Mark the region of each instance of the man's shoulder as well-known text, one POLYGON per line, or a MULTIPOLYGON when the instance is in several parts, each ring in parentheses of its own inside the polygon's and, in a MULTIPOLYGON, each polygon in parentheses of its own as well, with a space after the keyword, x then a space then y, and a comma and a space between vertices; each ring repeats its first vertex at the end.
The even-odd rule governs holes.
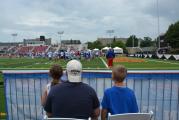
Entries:
POLYGON ((50 93, 51 93, 55 92, 58 87, 56 87, 60 85, 59 84, 57 85, 51 86, 49 94, 50 93))
POLYGON ((81 83, 81 87, 82 86, 86 89, 94 91, 94 89, 89 85, 85 83, 81 83))
POLYGON ((92 89, 93 91, 93 88, 87 84, 85 83, 80 82, 82 83, 75 83, 67 82, 63 82, 59 84, 54 86, 53 87, 54 90, 57 89, 65 88, 70 86, 77 85, 78 85, 84 88, 88 89, 92 89))
POLYGON ((76 86, 76 90, 79 89, 77 90, 82 89, 84 89, 82 90, 87 92, 88 91, 90 93, 95 93, 95 91, 92 87, 85 83, 81 83, 83 82, 76 84, 68 82, 64 82, 62 83, 61 83, 52 87, 50 91, 52 93, 53 93, 66 89, 66 91, 69 87, 70 89, 74 87, 71 86, 76 86))

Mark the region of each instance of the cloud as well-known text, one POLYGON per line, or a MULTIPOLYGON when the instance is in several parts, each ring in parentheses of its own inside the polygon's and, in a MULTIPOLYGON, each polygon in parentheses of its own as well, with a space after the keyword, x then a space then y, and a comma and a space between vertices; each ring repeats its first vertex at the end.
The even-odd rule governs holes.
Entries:
MULTIPOLYGON (((135 34, 139 37, 149 36, 153 38, 157 37, 157 13, 156 0, 149 1, 143 0, 134 0, 136 1, 128 0, 29 0, 31 1, 23 0, 2 0, 0 6, 1 9, 0 14, 0 41, 9 41, 11 38, 10 33, 18 33, 17 41, 21 41, 24 38, 38 37, 38 36, 43 34, 48 37, 52 37, 55 41, 59 39, 57 32, 60 31, 64 31, 63 39, 79 39, 84 42, 94 40, 98 37, 104 37, 108 36, 106 30, 110 29, 114 29, 115 31, 114 35, 121 37, 127 37, 132 34, 135 34)), ((170 24, 176 22, 179 18, 179 0, 159 0, 160 24, 160 29, 161 33, 165 32, 170 24)))

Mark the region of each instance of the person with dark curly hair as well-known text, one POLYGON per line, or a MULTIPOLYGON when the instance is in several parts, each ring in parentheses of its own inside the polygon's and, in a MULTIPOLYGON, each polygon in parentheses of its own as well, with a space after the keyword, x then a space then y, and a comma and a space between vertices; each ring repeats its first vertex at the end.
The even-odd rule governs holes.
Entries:
MULTIPOLYGON (((50 83, 47 84, 41 100, 42 105, 43 107, 46 103, 46 100, 49 93, 51 89, 51 87, 52 87, 60 83, 61 81, 61 79, 59 78, 61 78, 63 74, 63 70, 61 66, 57 64, 56 64, 52 65, 52 66, 49 71, 49 74, 52 79, 50 83)), ((44 119, 45 118, 48 116, 44 115, 44 119)))

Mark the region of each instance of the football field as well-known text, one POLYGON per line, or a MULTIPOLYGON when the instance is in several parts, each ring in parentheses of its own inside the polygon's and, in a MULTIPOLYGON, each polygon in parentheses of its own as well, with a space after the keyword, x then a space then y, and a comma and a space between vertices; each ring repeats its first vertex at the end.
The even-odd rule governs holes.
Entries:
MULTIPOLYGON (((56 60, 51 60, 40 58, 30 59, 32 58, 0 58, 0 70, 23 70, 21 69, 28 70, 38 70, 49 69, 51 65, 56 64, 60 64, 65 70, 68 60, 62 60, 64 59, 56 60)), ((141 58, 123 57, 119 57, 114 59, 114 65, 118 64, 125 65, 130 71, 130 69, 135 70, 144 70, 142 69, 149 70, 179 70, 179 61, 167 60, 157 59, 141 58)), ((83 69, 95 69, 93 70, 100 69, 108 69, 107 65, 107 61, 105 57, 98 57, 100 58, 95 58, 90 60, 86 60, 84 59, 80 60, 83 66, 83 69)))

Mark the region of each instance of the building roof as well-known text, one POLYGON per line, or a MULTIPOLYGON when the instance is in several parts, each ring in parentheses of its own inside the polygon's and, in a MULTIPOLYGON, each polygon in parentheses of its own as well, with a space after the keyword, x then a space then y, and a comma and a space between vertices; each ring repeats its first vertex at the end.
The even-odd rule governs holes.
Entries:
POLYGON ((79 40, 62 40, 61 43, 64 44, 81 44, 81 41, 79 40))
POLYGON ((0 42, 0 46, 16 46, 20 44, 22 44, 22 42, 0 42))

